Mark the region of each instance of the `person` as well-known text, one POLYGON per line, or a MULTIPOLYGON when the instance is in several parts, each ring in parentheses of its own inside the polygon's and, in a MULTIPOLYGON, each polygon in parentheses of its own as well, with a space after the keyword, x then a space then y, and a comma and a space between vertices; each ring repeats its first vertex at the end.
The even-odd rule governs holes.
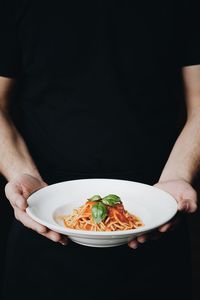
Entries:
POLYGON ((120 299, 124 298, 153 299, 191 299, 191 272, 189 239, 187 225, 187 214, 197 210, 197 198, 193 183, 199 170, 200 156, 200 48, 197 9, 195 1, 102 1, 9 0, 1 5, 0 90, 0 171, 7 180, 5 193, 12 206, 15 217, 9 237, 5 273, 3 299, 58 299, 72 297, 76 299, 120 299), (177 201, 179 212, 175 218, 152 233, 133 240, 127 245, 103 249, 81 246, 33 221, 26 213, 27 199, 30 194, 48 184, 66 180, 96 177, 123 179, 155 185, 173 195, 177 201), (181 118, 185 106, 187 112, 182 123, 181 118))

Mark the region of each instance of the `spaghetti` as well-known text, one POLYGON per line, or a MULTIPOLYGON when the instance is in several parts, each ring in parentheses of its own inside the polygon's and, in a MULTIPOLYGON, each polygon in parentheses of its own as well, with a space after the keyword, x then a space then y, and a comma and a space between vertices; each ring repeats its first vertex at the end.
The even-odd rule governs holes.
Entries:
POLYGON ((59 217, 63 222, 65 227, 73 229, 93 231, 109 231, 126 230, 135 229, 139 227, 144 226, 143 222, 136 216, 131 214, 125 210, 123 205, 120 200, 120 202, 113 205, 107 205, 103 204, 106 209, 106 214, 104 218, 98 222, 94 220, 93 207, 100 201, 87 201, 86 203, 78 208, 73 210, 73 211, 70 215, 66 215, 59 217))

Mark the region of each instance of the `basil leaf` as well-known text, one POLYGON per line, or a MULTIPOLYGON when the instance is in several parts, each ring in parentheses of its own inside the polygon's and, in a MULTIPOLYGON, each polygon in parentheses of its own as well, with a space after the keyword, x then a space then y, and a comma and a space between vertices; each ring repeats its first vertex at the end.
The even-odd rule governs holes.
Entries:
POLYGON ((98 201, 102 199, 100 195, 96 195, 92 196, 92 197, 87 200, 89 201, 98 201))
POLYGON ((107 216, 107 210, 105 205, 101 202, 98 202, 92 206, 92 215, 94 222, 98 224, 99 223, 104 220, 107 216))
POLYGON ((121 203, 121 200, 119 196, 112 194, 110 194, 108 195, 103 198, 102 197, 102 202, 106 205, 113 206, 118 203, 121 203))

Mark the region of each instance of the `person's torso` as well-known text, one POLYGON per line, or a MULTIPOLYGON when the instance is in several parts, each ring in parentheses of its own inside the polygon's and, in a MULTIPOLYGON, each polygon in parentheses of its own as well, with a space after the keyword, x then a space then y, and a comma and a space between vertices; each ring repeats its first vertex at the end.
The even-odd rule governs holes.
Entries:
POLYGON ((22 68, 17 98, 20 117, 19 127, 36 159, 43 161, 65 170, 81 172, 94 172, 125 171, 149 168, 157 164, 160 168, 165 162, 177 134, 176 124, 179 105, 175 97, 176 86, 179 75, 176 41, 176 34, 177 10, 174 6, 172 1, 153 1, 103 1, 36 1, 23 1, 23 5, 19 6, 17 12, 19 41, 22 57, 22 68))

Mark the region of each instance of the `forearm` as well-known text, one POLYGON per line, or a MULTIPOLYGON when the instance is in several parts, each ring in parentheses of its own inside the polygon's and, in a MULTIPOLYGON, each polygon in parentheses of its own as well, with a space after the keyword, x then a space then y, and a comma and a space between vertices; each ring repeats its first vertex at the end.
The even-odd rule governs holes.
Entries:
POLYGON ((159 181, 164 181, 178 179, 183 179, 191 183, 194 179, 198 172, 200 168, 200 109, 199 109, 189 117, 172 150, 168 160, 166 164, 160 177, 159 181))
POLYGON ((1 109, 0 110, 0 168, 0 173, 4 175, 8 181, 10 180, 18 175, 23 173, 27 173, 40 179, 40 175, 35 164, 32 159, 23 139, 15 127, 7 112, 1 109))

